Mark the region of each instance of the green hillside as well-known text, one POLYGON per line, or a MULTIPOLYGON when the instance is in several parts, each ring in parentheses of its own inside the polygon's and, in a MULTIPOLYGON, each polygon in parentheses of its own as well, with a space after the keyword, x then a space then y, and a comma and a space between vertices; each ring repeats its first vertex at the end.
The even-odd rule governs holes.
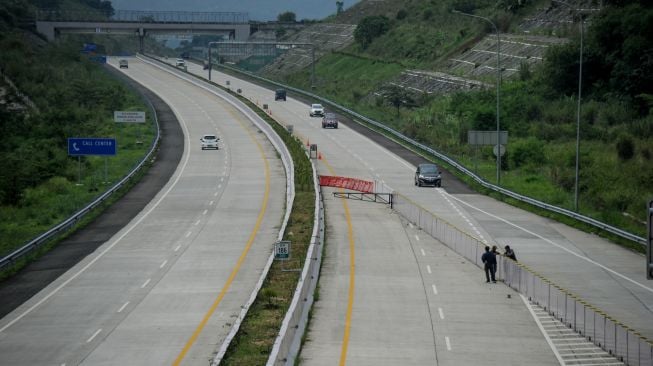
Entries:
MULTIPOLYGON (((551 5, 550 1, 467 1, 436 1, 413 0, 391 10, 380 7, 370 17, 358 18, 359 30, 367 21, 367 28, 354 44, 340 52, 334 52, 319 60, 317 67, 317 93, 359 111, 443 152, 476 170, 490 182, 495 182, 495 159, 489 146, 476 151, 467 145, 467 130, 492 130, 496 128, 496 89, 436 96, 410 93, 386 85, 406 69, 443 70, 444 61, 461 51, 470 48, 493 29, 483 22, 452 13, 453 8, 491 18, 503 32, 519 32, 518 24, 537 10, 551 5)), ((653 9, 650 1, 605 1, 603 10, 593 12, 585 27, 585 38, 580 155, 580 212, 641 235, 645 233, 645 204, 653 195, 653 172, 651 168, 653 149, 653 39, 653 9)), ((579 35, 577 22, 573 28, 566 24, 558 30, 545 32, 570 35, 570 43, 549 48, 543 63, 537 67, 522 67, 516 78, 502 81, 501 128, 510 132, 507 154, 503 161, 501 186, 570 209, 574 209, 575 157, 579 35)), ((285 77, 282 81, 309 90, 309 79, 306 71, 285 77)), ((582 3, 588 7, 599 5, 588 0, 582 3)), ((342 21, 352 19, 352 14, 343 14, 342 21)), ((370 9, 380 2, 369 2, 370 9)))

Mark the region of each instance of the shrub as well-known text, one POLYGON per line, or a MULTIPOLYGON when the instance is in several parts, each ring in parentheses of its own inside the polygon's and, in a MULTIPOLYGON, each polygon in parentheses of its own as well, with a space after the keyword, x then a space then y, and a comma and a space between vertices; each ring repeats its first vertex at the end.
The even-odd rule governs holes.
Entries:
POLYGON ((368 47, 374 39, 386 33, 390 28, 390 20, 384 16, 369 16, 362 19, 354 32, 354 38, 361 46, 364 50, 368 47))
POLYGON ((545 163, 546 159, 544 151, 544 143, 532 137, 525 140, 518 141, 512 144, 508 150, 508 158, 513 168, 518 168, 527 165, 537 166, 545 163))
POLYGON ((397 20, 402 20, 406 18, 408 14, 406 10, 404 9, 402 9, 397 12, 396 17, 397 20))
POLYGON ((630 136, 621 136, 617 142, 616 146, 617 150, 618 156, 622 161, 626 161, 631 159, 634 155, 635 149, 634 143, 630 136))

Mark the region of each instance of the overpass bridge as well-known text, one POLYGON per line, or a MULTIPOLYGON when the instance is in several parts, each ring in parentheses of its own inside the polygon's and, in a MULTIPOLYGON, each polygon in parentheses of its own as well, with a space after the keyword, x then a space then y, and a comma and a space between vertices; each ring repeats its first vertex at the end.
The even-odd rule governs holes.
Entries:
POLYGON ((235 41, 247 41, 251 31, 248 14, 244 12, 207 12, 155 11, 128 11, 118 10, 112 14, 108 14, 98 11, 56 11, 38 10, 36 24, 37 31, 46 36, 48 40, 53 40, 62 33, 104 34, 116 34, 139 35, 142 50, 143 40, 146 35, 171 33, 188 35, 207 34, 223 35, 235 41))

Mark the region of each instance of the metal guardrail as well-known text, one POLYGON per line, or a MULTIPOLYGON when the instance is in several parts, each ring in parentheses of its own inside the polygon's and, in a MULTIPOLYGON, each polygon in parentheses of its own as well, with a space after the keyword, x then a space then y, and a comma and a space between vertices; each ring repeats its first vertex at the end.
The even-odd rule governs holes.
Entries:
POLYGON ((331 106, 356 118, 383 130, 391 135, 395 138, 414 147, 429 153, 444 161, 469 177, 482 186, 500 193, 517 200, 548 211, 564 215, 603 230, 610 233, 642 245, 646 245, 646 239, 621 229, 614 227, 590 217, 525 196, 495 185, 486 181, 461 164, 436 150, 407 137, 395 130, 381 123, 364 116, 348 108, 315 94, 265 78, 259 76, 236 68, 225 65, 219 65, 226 69, 287 89, 299 94, 313 98, 331 106))
POLYGON ((87 214, 100 204, 124 185, 135 175, 150 158, 155 150, 160 138, 160 128, 156 112, 151 102, 144 95, 137 91, 140 96, 147 104, 152 114, 156 129, 156 135, 152 143, 148 152, 124 178, 115 184, 108 190, 82 209, 78 211, 68 218, 42 234, 31 240, 23 246, 6 256, 0 259, 0 271, 30 253, 44 244, 50 239, 62 232, 69 229, 87 214))
POLYGON ((37 12, 37 21, 82 21, 105 22, 129 22, 152 23, 230 23, 249 23, 249 14, 246 12, 198 12, 176 11, 147 11, 125 10, 116 10, 112 12, 108 12, 103 10, 90 10, 86 11, 72 10, 59 10, 39 9, 37 12))
MULTIPOLYGON (((634 330, 620 323, 600 310, 588 304, 568 291, 561 288, 524 265, 498 255, 498 267, 497 278, 513 289, 527 296, 529 300, 541 306, 551 315, 582 336, 629 366, 653 366, 653 343, 640 335, 634 330)), ((483 265, 481 258, 485 244, 402 195, 394 193, 393 198, 393 209, 407 220, 414 223, 421 229, 482 269, 483 265)))

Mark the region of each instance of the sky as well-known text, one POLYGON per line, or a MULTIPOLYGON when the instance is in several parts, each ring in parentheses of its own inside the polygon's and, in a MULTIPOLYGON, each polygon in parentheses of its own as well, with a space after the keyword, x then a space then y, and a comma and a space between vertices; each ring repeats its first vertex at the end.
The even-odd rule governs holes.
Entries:
MULTIPOLYGON (((322 19, 336 12, 336 0, 331 0, 182 0, 111 0, 115 10, 179 11, 226 12, 248 12, 250 20, 276 20, 278 14, 288 11, 295 12, 297 20, 306 19, 322 19)), ((344 0, 345 10, 360 0, 344 0)))

